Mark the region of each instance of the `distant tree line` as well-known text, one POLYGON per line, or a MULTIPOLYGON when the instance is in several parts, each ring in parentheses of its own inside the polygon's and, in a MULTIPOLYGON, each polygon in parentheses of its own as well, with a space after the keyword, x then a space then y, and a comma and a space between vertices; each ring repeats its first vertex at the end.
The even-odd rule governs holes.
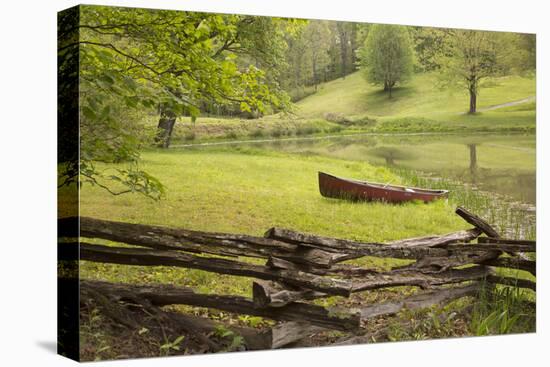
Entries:
POLYGON ((475 113, 477 109, 477 96, 484 80, 491 77, 513 73, 522 74, 536 69, 536 46, 535 35, 529 34, 436 28, 428 27, 387 25, 319 20, 311 20, 300 24, 294 33, 284 35, 284 57, 277 66, 279 85, 296 101, 316 91, 319 84, 339 78, 343 78, 361 68, 368 82, 381 85, 391 99, 393 88, 404 83, 415 73, 438 72, 441 85, 463 85, 470 97, 469 112, 475 113))

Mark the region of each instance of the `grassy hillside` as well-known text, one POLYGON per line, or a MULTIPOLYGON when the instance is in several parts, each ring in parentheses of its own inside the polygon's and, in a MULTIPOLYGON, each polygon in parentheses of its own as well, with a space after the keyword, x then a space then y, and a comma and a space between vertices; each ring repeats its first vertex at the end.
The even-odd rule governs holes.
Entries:
MULTIPOLYGON (((403 86, 395 89, 392 100, 377 86, 367 83, 359 71, 342 79, 335 80, 321 85, 318 92, 298 102, 298 115, 305 117, 322 117, 327 113, 340 113, 350 117, 360 116, 365 114, 373 117, 404 117, 419 116, 432 118, 452 114, 458 114, 467 110, 468 104, 468 96, 465 90, 457 89, 442 90, 438 86, 437 74, 416 74, 412 80, 403 86)), ((516 76, 510 76, 487 81, 485 87, 481 89, 478 103, 480 108, 517 100, 535 95, 535 79, 516 76)))

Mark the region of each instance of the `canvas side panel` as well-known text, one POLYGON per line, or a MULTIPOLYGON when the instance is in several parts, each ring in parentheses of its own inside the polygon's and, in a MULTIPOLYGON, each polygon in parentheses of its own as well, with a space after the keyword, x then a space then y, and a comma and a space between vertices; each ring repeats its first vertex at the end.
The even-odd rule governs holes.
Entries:
POLYGON ((78 250, 79 176, 79 27, 80 9, 78 6, 58 12, 58 294, 58 353, 74 360, 79 360, 79 277, 78 250), (73 245, 69 244, 71 238, 74 238, 73 245))

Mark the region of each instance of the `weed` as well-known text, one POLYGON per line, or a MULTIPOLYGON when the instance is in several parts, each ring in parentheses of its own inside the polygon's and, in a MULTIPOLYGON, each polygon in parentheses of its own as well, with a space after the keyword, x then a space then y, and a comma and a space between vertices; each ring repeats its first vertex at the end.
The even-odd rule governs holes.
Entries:
POLYGON ((535 311, 525 290, 518 287, 494 286, 490 286, 485 282, 474 304, 470 326, 471 332, 475 335, 481 336, 486 335, 505 334, 521 332, 533 332, 535 329, 535 311))
POLYGON ((341 113, 327 112, 323 114, 324 119, 330 122, 332 122, 344 125, 348 125, 352 123, 352 120, 347 117, 343 114, 341 113))
POLYGON ((229 342, 227 346, 222 351, 228 352, 242 350, 244 349, 245 342, 243 337, 237 334, 231 330, 220 324, 216 329, 214 334, 220 338, 224 339, 229 342))
POLYGON ((91 359, 96 361, 113 358, 109 353, 111 348, 109 339, 102 327, 103 318, 99 309, 88 304, 88 312, 82 313, 84 320, 81 319, 80 326, 80 345, 84 353, 88 353, 91 355, 91 359))
POLYGON ((446 312, 442 309, 438 307, 433 307, 428 309, 412 311, 408 310, 402 311, 398 317, 390 322, 388 329, 388 339, 392 341, 411 340, 423 340, 433 338, 441 338, 450 337, 463 334, 464 332, 461 321, 457 317, 457 312, 446 312))
POLYGON ((179 336, 172 341, 167 340, 166 339, 164 344, 163 344, 159 347, 160 351, 160 355, 167 356, 173 351, 180 351, 180 345, 182 341, 186 338, 182 335, 183 336, 179 336))
POLYGON ((238 318, 240 321, 253 328, 256 328, 264 324, 264 320, 262 317, 246 315, 239 315, 238 318))

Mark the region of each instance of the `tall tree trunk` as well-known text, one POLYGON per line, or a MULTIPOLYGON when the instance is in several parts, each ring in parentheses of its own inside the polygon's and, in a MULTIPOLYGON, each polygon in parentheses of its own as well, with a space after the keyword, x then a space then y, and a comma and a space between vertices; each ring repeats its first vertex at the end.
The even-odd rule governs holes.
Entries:
POLYGON ((396 82, 394 81, 385 81, 385 85, 384 86, 385 90, 389 92, 389 96, 390 100, 392 97, 392 93, 394 85, 395 87, 396 82))
POLYGON ((314 57, 312 60, 313 84, 314 84, 314 90, 317 91, 318 78, 317 71, 316 60, 314 57))
POLYGON ((158 125, 158 129, 155 141, 158 147, 164 148, 168 148, 170 144, 172 132, 176 121, 176 116, 174 112, 168 109, 164 106, 161 107, 159 122, 158 125))
POLYGON ((470 81, 470 84, 468 90, 469 90, 470 98, 469 114, 473 114, 476 113, 477 105, 477 83, 475 79, 470 81))
POLYGON ((472 114, 476 113, 477 101, 477 96, 475 92, 470 91, 470 102, 469 113, 472 114))
POLYGON ((301 83, 301 65, 300 65, 295 69, 294 74, 294 76, 296 88, 300 87, 301 83))
POLYGON ((337 22, 336 26, 337 26, 338 35, 340 43, 341 63, 341 76, 344 80, 347 73, 348 68, 347 67, 348 59, 349 39, 349 35, 347 27, 347 23, 343 22, 337 22))
POLYGON ((351 66, 350 70, 357 70, 357 59, 356 50, 359 48, 357 36, 358 31, 357 27, 357 23, 351 23, 350 42, 350 46, 351 66))

